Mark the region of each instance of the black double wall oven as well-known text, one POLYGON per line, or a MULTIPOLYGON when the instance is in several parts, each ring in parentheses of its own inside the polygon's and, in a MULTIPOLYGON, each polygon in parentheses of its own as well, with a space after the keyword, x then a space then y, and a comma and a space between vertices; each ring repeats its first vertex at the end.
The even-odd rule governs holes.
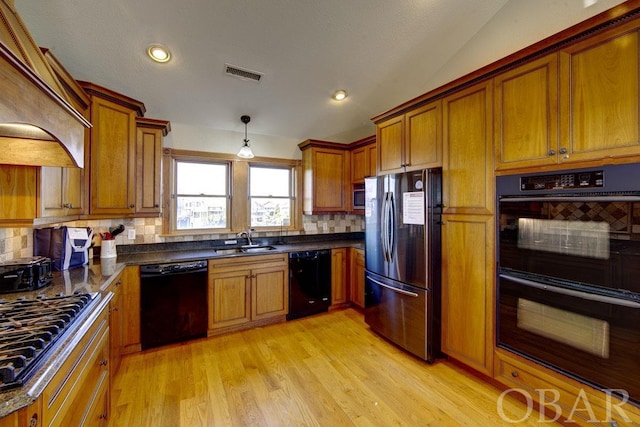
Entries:
POLYGON ((640 217, 640 164, 629 164, 533 175, 503 176, 497 178, 498 213, 498 258, 497 345, 597 388, 640 404, 640 217))

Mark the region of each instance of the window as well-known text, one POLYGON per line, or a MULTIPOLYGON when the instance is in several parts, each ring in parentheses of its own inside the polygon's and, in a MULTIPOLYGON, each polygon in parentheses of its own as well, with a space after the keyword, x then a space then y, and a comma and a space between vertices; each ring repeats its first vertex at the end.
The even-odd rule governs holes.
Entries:
POLYGON ((229 208, 228 204, 229 196, 229 165, 225 163, 210 163, 176 160, 175 165, 175 230, 212 229, 228 229, 229 208))
POLYGON ((292 168, 263 166, 249 166, 249 195, 250 227, 288 227, 291 223, 291 217, 293 210, 293 191, 292 168))
POLYGON ((163 187, 163 232, 168 235, 233 234, 252 228, 261 231, 299 230, 302 225, 301 195, 301 161, 292 159, 258 158, 243 160, 232 154, 203 152, 165 148, 163 152, 163 187))

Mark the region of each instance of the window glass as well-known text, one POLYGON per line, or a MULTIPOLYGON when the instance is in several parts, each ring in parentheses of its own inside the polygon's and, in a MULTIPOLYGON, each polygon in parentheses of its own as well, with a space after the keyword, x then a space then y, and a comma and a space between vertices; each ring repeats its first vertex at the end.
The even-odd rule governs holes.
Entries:
POLYGON ((291 222, 293 195, 292 194, 292 172, 291 168, 256 166, 250 166, 249 175, 250 223, 252 227, 268 227, 289 226, 291 222))
POLYGON ((175 196, 176 202, 176 222, 175 226, 177 230, 220 228, 227 228, 229 212, 228 200, 229 200, 228 186, 229 164, 188 162, 176 161, 176 192, 175 196))

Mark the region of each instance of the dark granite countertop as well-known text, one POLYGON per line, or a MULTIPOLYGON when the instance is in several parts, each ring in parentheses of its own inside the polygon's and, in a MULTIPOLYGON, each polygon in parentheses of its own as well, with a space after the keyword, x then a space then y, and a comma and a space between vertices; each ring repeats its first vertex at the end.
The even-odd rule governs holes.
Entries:
POLYGON ((300 239, 279 244, 269 240, 262 239, 258 244, 275 246, 273 250, 251 253, 220 254, 215 250, 241 246, 237 244, 224 246, 224 242, 183 242, 186 244, 157 244, 137 250, 132 247, 118 253, 117 258, 91 259, 88 265, 64 271, 55 271, 53 281, 43 288, 34 291, 0 295, 0 298, 10 301, 20 298, 33 299, 40 296, 51 297, 76 293, 87 293, 96 295, 93 302, 64 334, 56 344, 43 365, 22 387, 0 393, 0 418, 33 403, 42 393, 48 383, 93 323, 97 315, 109 302, 112 295, 108 289, 115 278, 127 265, 137 265, 194 260, 224 258, 244 256, 249 257, 261 255, 349 247, 364 248, 364 243, 361 235, 354 238, 330 237, 324 240, 318 238, 307 240, 300 239))

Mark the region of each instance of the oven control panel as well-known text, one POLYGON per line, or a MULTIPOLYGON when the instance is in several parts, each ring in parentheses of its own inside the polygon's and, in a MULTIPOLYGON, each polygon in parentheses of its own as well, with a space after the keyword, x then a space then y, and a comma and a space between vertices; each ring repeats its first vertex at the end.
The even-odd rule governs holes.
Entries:
POLYGON ((520 177, 520 188, 522 191, 545 190, 562 190, 571 189, 594 188, 602 188, 604 185, 604 170, 597 170, 595 171, 588 171, 552 174, 546 175, 540 175, 520 177))

